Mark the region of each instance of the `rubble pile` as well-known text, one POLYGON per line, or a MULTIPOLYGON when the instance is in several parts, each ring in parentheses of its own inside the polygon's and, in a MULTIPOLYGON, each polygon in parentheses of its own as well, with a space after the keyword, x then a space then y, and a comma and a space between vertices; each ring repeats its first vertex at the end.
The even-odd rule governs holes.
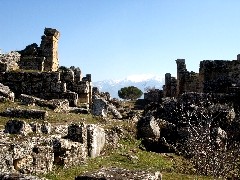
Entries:
POLYGON ((21 56, 18 52, 14 51, 10 51, 12 52, 5 54, 1 54, 0 52, 0 72, 10 71, 19 69, 18 63, 20 60, 20 56, 21 56))
POLYGON ((1 83, 0 84, 0 98, 1 102, 9 100, 10 101, 14 102, 15 96, 15 94, 11 91, 9 87, 4 85, 1 83))
POLYGON ((231 134, 230 130, 236 120, 236 115, 234 107, 233 109, 233 104, 229 103, 229 96, 219 96, 211 94, 197 93, 183 93, 178 99, 170 98, 165 98, 161 104, 152 103, 147 106, 143 116, 138 123, 138 134, 139 138, 143 138, 143 142, 149 150, 153 150, 159 152, 171 151, 178 152, 193 136, 193 131, 200 127, 204 129, 205 132, 209 132, 208 134, 211 139, 213 144, 220 144, 224 143, 227 134, 231 134))
POLYGON ((93 97, 92 114, 98 116, 107 117, 110 112, 114 117, 118 119, 122 119, 122 115, 121 114, 114 105, 110 103, 105 99, 97 95, 94 95, 93 97))
POLYGON ((76 123, 57 128, 55 124, 54 129, 51 124, 45 121, 41 123, 29 123, 19 120, 11 120, 6 123, 5 130, 0 132, 0 172, 4 173, 40 174, 49 172, 53 170, 54 165, 60 165, 64 167, 69 167, 75 165, 83 164, 88 156, 93 157, 99 156, 105 144, 105 131, 101 127, 92 124, 76 123))

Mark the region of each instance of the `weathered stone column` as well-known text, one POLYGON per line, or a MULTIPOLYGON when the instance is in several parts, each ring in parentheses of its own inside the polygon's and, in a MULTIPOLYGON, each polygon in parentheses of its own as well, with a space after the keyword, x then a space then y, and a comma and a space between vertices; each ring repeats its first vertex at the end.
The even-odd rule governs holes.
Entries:
POLYGON ((185 89, 185 74, 187 71, 185 61, 185 59, 178 59, 176 60, 177 66, 177 96, 183 93, 185 89))
POLYGON ((42 52, 42 56, 46 57, 45 61, 44 62, 44 70, 47 71, 57 71, 59 66, 58 51, 58 41, 60 34, 56 29, 49 28, 45 28, 40 47, 42 52))
POLYGON ((171 97, 171 74, 170 73, 166 73, 165 76, 165 96, 167 97, 171 97))

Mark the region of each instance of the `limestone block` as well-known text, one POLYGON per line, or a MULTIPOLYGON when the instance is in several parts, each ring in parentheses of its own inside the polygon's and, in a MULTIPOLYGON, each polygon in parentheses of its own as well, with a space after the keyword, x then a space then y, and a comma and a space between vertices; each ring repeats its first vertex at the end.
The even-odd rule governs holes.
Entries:
POLYGON ((21 72, 9 72, 5 73, 6 82, 7 81, 15 82, 18 81, 25 81, 25 73, 21 72))
POLYGON ((67 99, 68 100, 70 105, 73 106, 77 106, 78 104, 78 94, 75 92, 68 91, 66 92, 61 94, 60 97, 61 95, 60 99, 67 99))
POLYGON ((45 28, 44 33, 46 36, 53 36, 58 39, 60 35, 60 32, 55 29, 51 28, 45 28))
MULTIPOLYGON (((5 72, 1 72, 0 70, 0 82, 4 82, 5 80, 5 72)), ((1 64, 0 66, 1 68, 1 64)))
POLYGON ((69 69, 65 70, 61 73, 61 80, 65 82, 73 82, 74 80, 74 74, 73 70, 69 69))
POLYGON ((81 70, 79 69, 75 69, 74 72, 74 81, 77 83, 81 81, 82 81, 82 79, 81 70))
POLYGON ((59 134, 64 137, 65 136, 67 136, 68 132, 68 125, 55 125, 57 126, 53 126, 53 129, 54 133, 59 134))
POLYGON ((55 112, 67 112, 69 109, 69 101, 66 99, 53 99, 48 101, 47 100, 48 107, 52 108, 52 110, 53 108, 55 112))
POLYGON ((0 71, 11 71, 16 70, 20 67, 18 67, 18 62, 20 59, 20 54, 17 52, 12 51, 12 52, 5 54, 0 54, 0 64, 1 66, 0 71))
POLYGON ((35 94, 41 92, 42 92, 42 88, 43 88, 42 82, 36 81, 37 82, 32 82, 31 87, 31 94, 35 94))
POLYGON ((4 131, 5 133, 14 134, 19 134, 26 135, 32 132, 32 130, 31 126, 24 121, 18 120, 10 120, 6 123, 5 127, 5 131, 4 131))
POLYGON ((122 115, 121 114, 116 108, 116 107, 110 104, 108 105, 108 109, 113 115, 113 116, 119 119, 122 119, 122 115))
POLYGON ((79 94, 78 102, 79 101, 82 105, 82 103, 86 103, 89 104, 90 103, 89 98, 90 95, 87 93, 83 93, 79 94))
POLYGON ((8 86, 4 86, 4 85, 0 83, 0 95, 4 97, 9 99, 10 101, 14 101, 15 95, 10 89, 8 86))
POLYGON ((100 98, 99 99, 96 95, 93 99, 92 113, 93 115, 107 117, 107 101, 103 100, 105 99, 100 98))
POLYGON ((9 150, 12 154, 13 161, 15 160, 19 160, 25 158, 27 155, 31 155, 33 146, 34 146, 32 142, 28 140, 27 141, 17 142, 15 142, 11 144, 11 148, 9 150))
POLYGON ((29 55, 31 56, 27 55, 23 55, 25 56, 22 56, 20 61, 19 63, 20 69, 28 70, 32 70, 43 71, 43 68, 45 57, 40 57, 29 55))
POLYGON ((67 91, 66 87, 66 83, 58 82, 51 82, 50 87, 51 85, 51 92, 55 93, 59 93, 66 92, 67 91))
POLYGON ((85 108, 74 107, 70 107, 69 111, 70 113, 83 114, 89 114, 90 113, 89 109, 85 108))
POLYGON ((26 174, 32 172, 29 170, 33 167, 32 166, 33 159, 31 155, 25 155, 27 156, 18 159, 14 159, 13 162, 14 169, 22 173, 26 174))
POLYGON ((82 81, 75 83, 73 86, 73 91, 79 93, 79 94, 83 93, 87 93, 85 94, 89 93, 89 89, 90 91, 89 86, 89 82, 87 81, 82 81))
MULTIPOLYGON (((43 93, 47 93, 51 92, 51 82, 49 82, 43 81, 42 87, 42 91, 43 93)), ((44 96, 43 95, 43 97, 44 97, 44 96)))
POLYGON ((30 81, 34 82, 43 81, 43 76, 41 72, 33 72, 29 73, 30 78, 31 76, 30 81))
POLYGON ((56 82, 60 81, 60 73, 58 72, 44 72, 42 73, 43 79, 45 82, 56 82))
POLYGON ((34 152, 32 153, 33 163, 32 161, 33 166, 31 172, 35 174, 45 173, 49 172, 53 170, 53 166, 54 158, 53 148, 49 146, 34 146, 32 150, 34 152))
POLYGON ((87 133, 86 126, 84 123, 78 123, 80 124, 73 123, 68 126, 68 133, 67 138, 75 142, 78 142, 84 144, 84 143, 86 144, 87 137, 87 133))
POLYGON ((40 101, 44 101, 39 98, 32 96, 24 94, 21 94, 19 98, 19 100, 20 100, 22 104, 29 105, 36 105, 34 104, 40 101))
POLYGON ((31 109, 27 109, 11 108, 7 108, 7 110, 2 114, 8 117, 16 117, 20 118, 39 119, 45 119, 48 114, 47 111, 43 110, 31 109))
POLYGON ((24 82, 21 82, 21 88, 22 86, 21 91, 22 92, 24 92, 26 94, 32 94, 32 86, 31 82, 26 81, 22 81, 24 82))
POLYGON ((87 157, 86 145, 78 142, 73 142, 69 140, 65 139, 54 139, 53 141, 54 159, 54 163, 60 165, 65 166, 63 167, 68 167, 81 164, 84 163, 87 157))
POLYGON ((157 121, 153 116, 149 115, 150 116, 143 117, 139 120, 138 125, 138 130, 139 136, 144 138, 147 139, 158 140, 160 137, 160 129, 159 125, 157 121))
POLYGON ((93 124, 89 124, 88 126, 87 124, 87 137, 88 155, 93 158, 94 158, 100 155, 100 153, 103 148, 105 144, 105 134, 104 129, 98 126, 93 124))

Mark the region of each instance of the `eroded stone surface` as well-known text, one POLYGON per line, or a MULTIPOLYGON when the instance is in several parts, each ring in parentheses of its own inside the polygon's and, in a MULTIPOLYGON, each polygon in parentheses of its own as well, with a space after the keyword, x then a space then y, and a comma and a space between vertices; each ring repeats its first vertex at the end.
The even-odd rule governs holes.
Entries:
POLYGON ((34 119, 45 119, 48 115, 47 111, 43 110, 33 109, 28 109, 12 108, 7 108, 7 109, 3 114, 4 116, 11 117, 25 118, 34 119))
POLYGON ((11 91, 9 87, 4 85, 0 83, 0 95, 4 98, 9 100, 13 102, 15 97, 15 94, 11 91))
POLYGON ((74 179, 77 180, 84 180, 88 179, 101 180, 141 180, 162 180, 162 176, 160 172, 156 171, 158 172, 153 173, 146 171, 130 170, 119 168, 103 168, 95 172, 90 173, 86 173, 80 176, 78 176, 74 179))
POLYGON ((95 125, 81 123, 66 125, 57 125, 53 126, 47 122, 29 124, 24 121, 16 120, 10 120, 5 127, 5 131, 0 131, 0 172, 31 174, 37 174, 46 173, 52 171, 54 165, 61 165, 65 167, 68 167, 85 163, 87 156, 94 157, 99 156, 102 149, 105 144, 105 133, 102 128, 95 125), (11 136, 8 134, 16 134, 11 136))

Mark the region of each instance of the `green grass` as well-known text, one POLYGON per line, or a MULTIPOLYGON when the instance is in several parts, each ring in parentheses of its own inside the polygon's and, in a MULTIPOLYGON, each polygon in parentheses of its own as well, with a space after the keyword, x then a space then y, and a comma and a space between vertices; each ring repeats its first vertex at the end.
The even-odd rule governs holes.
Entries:
MULTIPOLYGON (((55 167, 54 171, 42 176, 53 180, 70 180, 76 178, 74 177, 88 171, 92 171, 97 170, 103 167, 118 167, 127 169, 132 170, 148 170, 152 172, 160 171, 163 175, 163 179, 206 179, 212 179, 214 178, 194 175, 195 171, 191 164, 185 159, 179 156, 172 154, 163 154, 151 152, 144 151, 141 147, 141 141, 135 139, 136 130, 136 126, 134 123, 122 120, 113 120, 103 119, 98 117, 94 117, 90 114, 86 115, 82 114, 66 113, 57 113, 47 108, 43 108, 35 106, 28 106, 22 105, 18 102, 8 102, 4 103, 0 103, 0 112, 4 111, 10 107, 30 108, 39 109, 43 109, 48 111, 48 116, 46 120, 54 124, 67 124, 71 122, 79 122, 83 121, 89 123, 100 124, 103 128, 109 129, 120 128, 124 130, 124 134, 119 142, 120 146, 116 149, 111 148, 113 147, 106 146, 103 151, 103 155, 94 159, 90 158, 87 159, 86 164, 84 164, 66 169, 60 166, 55 167)), ((0 116, 0 126, 4 126, 7 121, 12 118, 0 116)), ((41 121, 43 120, 25 119, 21 119, 27 121, 41 121)), ((132 103, 131 102, 126 104, 131 107, 132 103)))
POLYGON ((213 178, 195 175, 191 175, 193 172, 191 165, 185 166, 184 168, 182 167, 184 163, 187 163, 187 160, 183 159, 182 157, 171 154, 168 155, 164 154, 149 152, 140 149, 139 147, 141 142, 133 138, 126 138, 120 141, 120 145, 121 144, 120 148, 113 150, 112 151, 108 149, 105 155, 93 159, 89 158, 86 163, 86 164, 71 168, 65 169, 61 167, 57 167, 54 171, 44 176, 49 179, 56 180, 60 180, 73 179, 77 176, 85 172, 89 172, 97 170, 103 167, 116 167, 123 168, 131 170, 141 170, 153 172, 159 171, 163 174, 163 179, 184 179, 188 180, 193 179, 197 179, 201 180, 206 179, 213 179, 213 178))

